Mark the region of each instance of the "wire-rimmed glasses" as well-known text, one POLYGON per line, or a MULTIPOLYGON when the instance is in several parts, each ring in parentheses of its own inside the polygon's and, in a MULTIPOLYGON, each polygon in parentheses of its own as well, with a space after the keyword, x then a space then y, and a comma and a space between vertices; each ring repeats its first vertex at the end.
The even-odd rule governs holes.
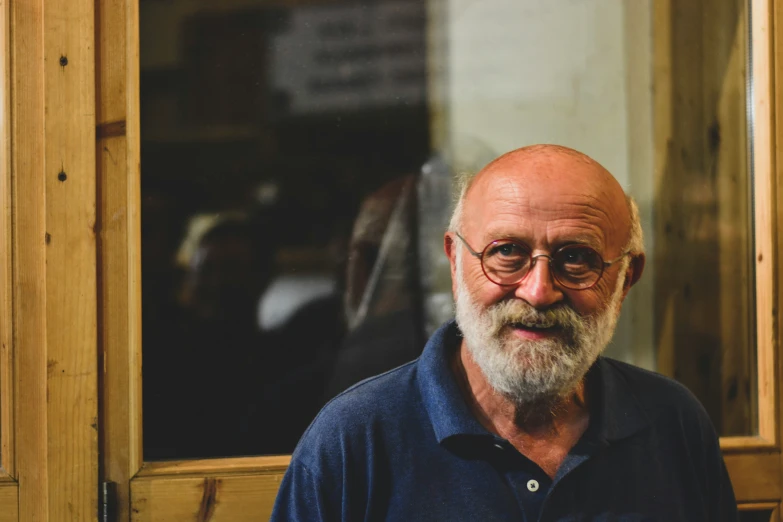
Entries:
POLYGON ((475 251, 459 233, 455 233, 465 246, 471 255, 479 259, 485 276, 494 283, 503 286, 515 285, 524 279, 539 258, 546 258, 554 278, 562 287, 574 290, 587 290, 598 282, 607 268, 631 252, 627 251, 611 261, 604 261, 600 254, 590 247, 582 244, 569 244, 558 249, 552 255, 542 254, 533 255, 529 247, 522 243, 508 239, 500 239, 492 241, 480 252, 475 251))

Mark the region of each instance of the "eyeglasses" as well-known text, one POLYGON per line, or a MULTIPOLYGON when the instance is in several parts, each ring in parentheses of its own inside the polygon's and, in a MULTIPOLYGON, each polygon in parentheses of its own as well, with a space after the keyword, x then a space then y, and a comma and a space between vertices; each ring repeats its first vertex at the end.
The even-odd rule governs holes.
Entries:
POLYGON ((543 254, 533 255, 529 247, 516 241, 503 239, 492 241, 480 253, 475 251, 460 234, 456 233, 471 255, 479 259, 485 276, 494 283, 503 286, 515 285, 524 279, 539 258, 546 258, 555 280, 563 287, 574 290, 586 290, 595 285, 601 278, 604 270, 630 253, 628 250, 615 259, 606 262, 595 250, 587 246, 575 244, 563 246, 550 255, 543 254))

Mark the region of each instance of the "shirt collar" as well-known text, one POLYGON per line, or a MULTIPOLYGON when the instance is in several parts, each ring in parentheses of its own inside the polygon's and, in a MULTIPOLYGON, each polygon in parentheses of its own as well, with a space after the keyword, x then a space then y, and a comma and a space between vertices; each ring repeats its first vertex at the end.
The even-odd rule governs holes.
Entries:
POLYGON ((591 425, 595 425, 595 433, 606 442, 615 442, 631 436, 651 424, 650 417, 640 401, 636 391, 627 380, 627 375, 618 371, 615 361, 600 356, 589 372, 595 375, 595 385, 591 391, 596 399, 591 399, 591 425))
POLYGON ((472 414, 462 395, 450 365, 450 357, 459 345, 462 337, 455 321, 452 320, 439 328, 427 342, 418 363, 418 383, 425 408, 429 416, 438 442, 455 435, 489 435, 489 433, 472 414))
MULTIPOLYGON (((418 384, 424 405, 439 443, 452 436, 464 435, 492 436, 473 415, 463 397, 451 368, 450 358, 461 342, 461 334, 454 319, 439 328, 428 341, 418 362, 418 384)), ((588 380, 591 417, 588 433, 607 443, 627 438, 646 426, 651 422, 623 375, 619 373, 608 359, 600 356, 588 373, 588 380)))

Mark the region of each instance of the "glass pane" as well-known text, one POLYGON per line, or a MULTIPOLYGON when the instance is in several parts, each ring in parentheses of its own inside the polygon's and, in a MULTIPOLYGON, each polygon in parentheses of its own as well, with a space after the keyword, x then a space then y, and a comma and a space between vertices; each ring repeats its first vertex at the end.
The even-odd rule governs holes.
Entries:
POLYGON ((587 153, 607 167, 640 203, 649 262, 643 280, 632 291, 607 354, 678 378, 696 392, 723 434, 753 433, 752 227, 745 122, 746 18, 741 1, 725 0, 709 8, 678 0, 664 17, 650 0, 533 1, 397 0, 374 1, 140 0, 141 48, 144 459, 288 453, 324 402, 354 383, 417 357, 430 333, 453 314, 449 266, 441 248, 457 174, 473 172, 503 152, 531 143, 559 143, 587 153))
POLYGON ((668 43, 668 53, 658 57, 659 64, 665 61, 671 72, 654 78, 655 91, 666 94, 656 95, 657 164, 652 204, 654 253, 653 325, 657 352, 657 370, 679 379, 699 397, 722 435, 747 435, 755 433, 755 380, 753 230, 746 110, 748 33, 746 2, 735 0, 709 6, 688 2, 673 2, 669 20, 670 30, 669 42, 656 42, 656 51, 664 53, 664 45, 668 43))

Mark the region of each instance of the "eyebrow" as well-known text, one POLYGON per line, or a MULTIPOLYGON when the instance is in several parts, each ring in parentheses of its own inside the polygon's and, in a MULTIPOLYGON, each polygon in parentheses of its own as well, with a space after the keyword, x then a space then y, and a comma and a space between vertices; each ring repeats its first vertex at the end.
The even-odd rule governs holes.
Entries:
MULTIPOLYGON (((603 247, 596 238, 585 236, 577 236, 553 243, 553 252, 565 246, 572 245, 583 245, 591 248, 597 252, 602 252, 603 247)), ((491 238, 487 243, 498 240, 510 240, 521 243, 529 247, 530 246, 530 242, 520 237, 519 235, 506 233, 498 233, 494 234, 487 234, 487 237, 491 238)))
POLYGON ((579 245, 583 245, 591 248, 597 252, 602 252, 602 245, 597 241, 593 238, 583 237, 577 237, 563 242, 558 244, 558 249, 563 247, 563 246, 576 244, 579 245))

